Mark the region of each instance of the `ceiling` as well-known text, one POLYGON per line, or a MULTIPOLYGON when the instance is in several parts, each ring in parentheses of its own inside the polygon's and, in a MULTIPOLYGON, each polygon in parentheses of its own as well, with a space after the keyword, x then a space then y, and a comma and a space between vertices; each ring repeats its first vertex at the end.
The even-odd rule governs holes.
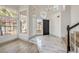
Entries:
MULTIPOLYGON (((62 9, 62 8, 61 4, 60 6, 56 5, 57 6, 51 5, 32 5, 29 7, 34 7, 34 6, 38 8, 38 7, 41 8, 45 8, 50 10, 54 12, 52 13, 55 13, 62 9), (56 9, 59 8, 59 10, 56 9)), ((6 7, 6 8, 10 8, 18 11, 18 10, 22 12, 24 15, 27 11, 28 7, 28 5, 0 5, 6 7)))

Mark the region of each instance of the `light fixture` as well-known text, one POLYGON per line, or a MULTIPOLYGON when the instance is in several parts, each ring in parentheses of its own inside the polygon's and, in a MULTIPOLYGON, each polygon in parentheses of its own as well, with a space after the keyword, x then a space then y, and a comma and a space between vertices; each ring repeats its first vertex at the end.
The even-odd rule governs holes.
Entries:
POLYGON ((47 12, 46 11, 42 11, 41 13, 40 11, 40 16, 42 19, 46 19, 47 17, 47 12))
POLYGON ((54 5, 53 7, 54 11, 65 11, 66 7, 65 5, 54 5))

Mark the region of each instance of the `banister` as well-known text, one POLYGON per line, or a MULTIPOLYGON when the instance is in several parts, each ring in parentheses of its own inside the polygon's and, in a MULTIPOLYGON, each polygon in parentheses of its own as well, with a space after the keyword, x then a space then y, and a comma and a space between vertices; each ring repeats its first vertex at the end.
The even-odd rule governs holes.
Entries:
POLYGON ((79 23, 76 24, 70 27, 71 26, 67 25, 67 54, 70 50, 70 30, 74 28, 79 25, 79 23))

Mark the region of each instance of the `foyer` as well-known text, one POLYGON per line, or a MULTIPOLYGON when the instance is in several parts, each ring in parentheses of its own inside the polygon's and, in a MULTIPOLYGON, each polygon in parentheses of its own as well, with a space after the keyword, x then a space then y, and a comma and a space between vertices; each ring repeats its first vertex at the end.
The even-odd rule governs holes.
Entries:
POLYGON ((70 34, 70 41, 69 39, 70 44, 68 44, 68 39, 67 34, 68 36, 67 29, 68 24, 69 26, 73 26, 75 24, 79 22, 79 13, 78 9, 79 11, 79 6, 69 5, 1 5, 0 8, 0 53, 67 53, 68 51, 66 50, 68 50, 67 46, 70 45, 70 50, 69 52, 72 53, 78 53, 79 51, 79 27, 74 28, 71 30, 69 36, 70 34))

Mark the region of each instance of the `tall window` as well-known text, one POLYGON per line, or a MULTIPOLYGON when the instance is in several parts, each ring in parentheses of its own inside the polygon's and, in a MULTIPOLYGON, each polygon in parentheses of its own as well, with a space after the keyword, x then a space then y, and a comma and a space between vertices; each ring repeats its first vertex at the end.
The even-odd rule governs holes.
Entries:
POLYGON ((43 21, 40 17, 38 20, 37 18, 37 29, 36 27, 37 31, 36 30, 37 34, 43 34, 43 21))
POLYGON ((27 16, 23 15, 20 15, 20 32, 23 33, 27 33, 27 16))
POLYGON ((21 13, 20 11, 20 18, 19 16, 20 20, 20 31, 21 33, 25 33, 26 34, 28 29, 27 22, 27 15, 26 11, 22 11, 21 13))
POLYGON ((0 8, 0 35, 15 35, 16 33, 16 12, 12 10, 5 8, 0 8))

